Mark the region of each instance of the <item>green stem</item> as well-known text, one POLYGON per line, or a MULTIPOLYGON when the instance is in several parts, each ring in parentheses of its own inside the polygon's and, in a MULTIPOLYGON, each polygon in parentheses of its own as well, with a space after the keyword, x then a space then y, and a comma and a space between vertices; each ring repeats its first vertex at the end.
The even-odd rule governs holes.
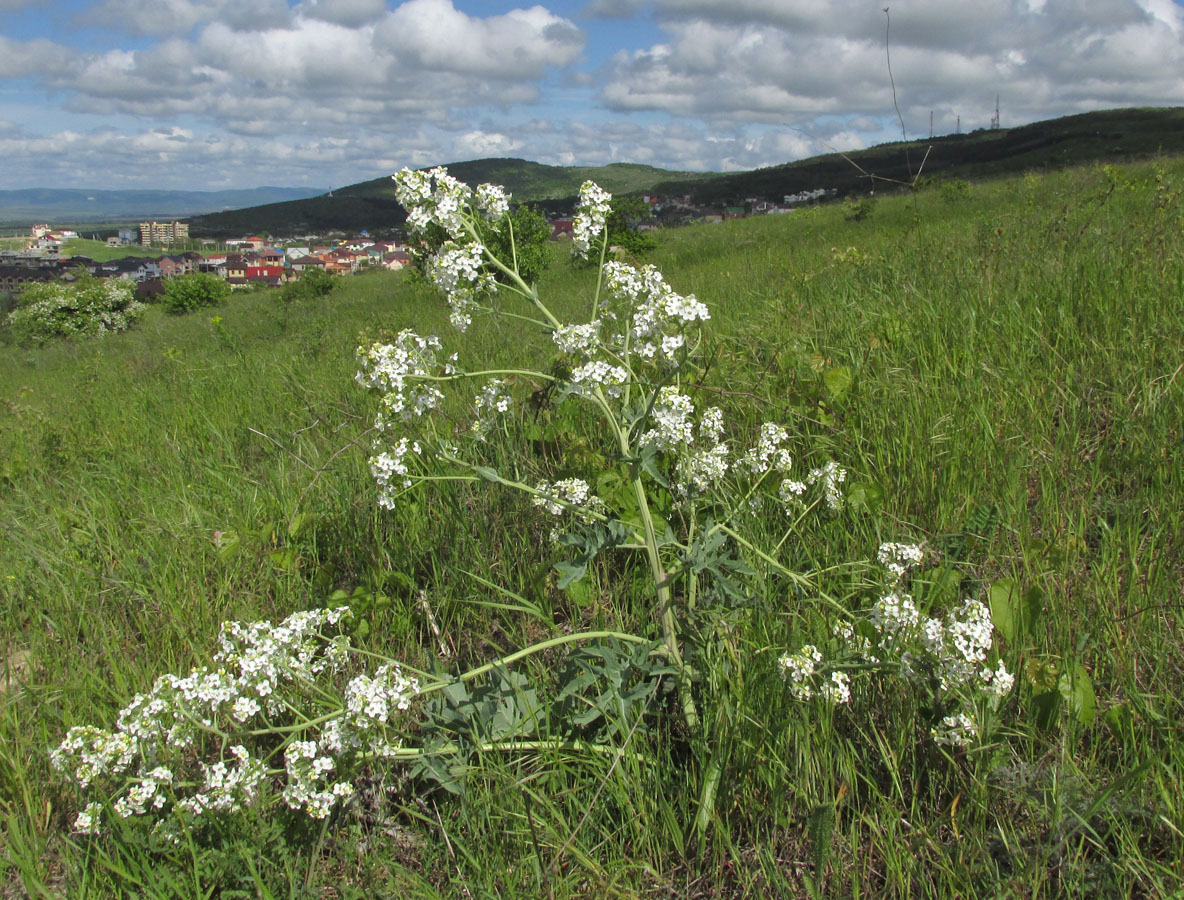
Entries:
MULTIPOLYGON (((678 671, 678 689, 685 723, 689 729, 696 730, 700 722, 691 687, 690 674, 683 660, 679 643, 672 593, 661 562, 657 537, 646 491, 639 472, 635 470, 631 480, 643 525, 647 558, 649 562, 657 596, 657 616, 661 626, 667 656, 678 671)), ((627 436, 612 418, 618 438, 621 455, 630 459, 633 454, 627 436)))
MULTIPOLYGON (((643 763, 650 762, 642 753, 629 753, 620 748, 581 741, 555 741, 537 740, 535 741, 495 741, 474 743, 474 748, 480 752, 503 751, 509 752, 534 751, 557 749, 579 752, 589 751, 626 758, 643 763)), ((375 758, 405 760, 413 760, 431 756, 447 756, 456 755, 462 751, 461 746, 454 744, 447 744, 428 751, 421 748, 400 748, 380 754, 362 754, 361 759, 375 758)))
MULTIPOLYGON (((468 671, 459 676, 460 682, 467 682, 498 668, 505 667, 522 659, 554 647, 577 641, 613 638, 627 642, 638 644, 648 643, 647 639, 627 633, 608 631, 592 631, 560 636, 530 646, 502 658, 468 671)), ((422 689, 419 693, 425 694, 446 688, 450 682, 441 681, 422 689)))

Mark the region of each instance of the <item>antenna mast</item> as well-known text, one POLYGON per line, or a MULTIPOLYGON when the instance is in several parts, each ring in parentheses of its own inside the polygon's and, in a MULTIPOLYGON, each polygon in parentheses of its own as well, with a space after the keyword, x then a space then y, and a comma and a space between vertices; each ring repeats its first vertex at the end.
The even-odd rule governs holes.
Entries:
POLYGON ((997 93, 995 112, 990 125, 991 129, 998 129, 1000 126, 999 97, 997 93))

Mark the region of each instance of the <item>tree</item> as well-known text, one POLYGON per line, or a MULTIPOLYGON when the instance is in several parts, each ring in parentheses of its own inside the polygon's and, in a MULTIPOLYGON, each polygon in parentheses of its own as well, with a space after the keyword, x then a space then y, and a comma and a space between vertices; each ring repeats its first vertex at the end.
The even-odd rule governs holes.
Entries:
POLYGON ((230 296, 231 288, 227 282, 213 275, 205 273, 191 273, 169 279, 166 284, 161 303, 167 311, 174 314, 182 314, 206 307, 220 305, 230 296))
POLYGON ((639 221, 650 216, 650 210, 645 201, 638 197, 615 197, 610 204, 611 211, 606 221, 606 229, 609 246, 619 246, 630 255, 640 257, 653 250, 657 242, 649 235, 638 231, 636 226, 639 221))
POLYGON ((509 214, 509 226, 494 230, 485 238, 485 242, 494 256, 505 260, 516 259, 518 271, 523 280, 529 284, 535 284, 545 271, 550 260, 549 246, 552 231, 544 215, 533 207, 522 205, 509 214))

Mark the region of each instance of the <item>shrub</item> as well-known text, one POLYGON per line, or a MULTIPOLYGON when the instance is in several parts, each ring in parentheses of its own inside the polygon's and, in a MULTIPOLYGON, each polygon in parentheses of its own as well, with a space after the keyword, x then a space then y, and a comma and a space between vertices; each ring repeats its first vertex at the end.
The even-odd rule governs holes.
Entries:
POLYGON ((146 307, 134 299, 135 284, 129 279, 100 280, 88 275, 82 275, 73 283, 51 282, 29 286, 16 300, 16 308, 9 315, 11 330, 21 344, 42 344, 58 338, 96 335, 127 330, 146 307))
POLYGON ((213 275, 202 273, 192 273, 170 279, 166 284, 162 300, 164 308, 169 312, 175 314, 183 314, 202 308, 221 304, 229 297, 231 290, 227 282, 213 275))
POLYGON ((322 269, 314 267, 306 270, 298 280, 290 282, 284 286, 279 296, 282 301, 287 302, 312 299, 326 295, 334 289, 337 283, 336 277, 322 269))
POLYGON ((853 198, 846 201, 843 206, 844 219, 849 222, 861 222, 870 218, 876 206, 876 199, 874 195, 867 195, 857 200, 853 198))

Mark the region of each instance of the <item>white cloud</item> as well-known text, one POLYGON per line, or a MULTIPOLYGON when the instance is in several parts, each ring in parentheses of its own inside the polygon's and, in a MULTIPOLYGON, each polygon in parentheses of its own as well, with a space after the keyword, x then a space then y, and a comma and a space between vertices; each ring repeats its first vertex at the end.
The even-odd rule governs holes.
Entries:
MULTIPOLYGON (((0 96, 0 153, 5 160, 4 179, 66 183, 126 177, 193 185, 225 182, 228 170, 237 183, 349 183, 407 164, 424 165, 483 156, 515 155, 566 165, 628 161, 689 170, 751 168, 822 152, 851 149, 899 136, 886 64, 884 2, 848 0, 590 0, 584 16, 634 18, 643 28, 594 24, 592 45, 560 4, 511 6, 509 0, 159 0, 87 0, 92 10, 83 20, 101 31, 44 30, 52 40, 21 41, 0 35, 0 79, 18 80, 18 89, 0 96), (619 41, 615 56, 603 43, 606 34, 619 41), (584 55, 609 61, 597 72, 584 55)), ((1173 0, 897 0, 891 6, 890 49, 898 99, 910 137, 927 135, 931 110, 937 132, 986 126, 999 94, 1004 125, 1103 107, 1184 104, 1184 15, 1173 0)), ((31 5, 23 0, 0 0, 0 11, 31 5)))
MULTIPOLYGON (((668 40, 647 49, 619 53, 608 66, 601 97, 608 109, 659 112, 717 123, 792 123, 812 127, 820 115, 849 114, 880 116, 893 111, 885 48, 886 37, 899 100, 911 137, 926 132, 931 109, 950 127, 960 111, 971 127, 985 124, 999 93, 1013 122, 1117 105, 1174 105, 1184 102, 1184 24, 1178 7, 1166 0, 1051 0, 1041 4, 991 0, 952 4, 945 0, 914 0, 891 8, 891 30, 881 5, 847 0, 837 2, 744 0, 660 0, 652 5, 668 40)), ((600 12, 613 4, 597 3, 600 12)))
POLYGON ((385 0, 304 0, 295 7, 295 13, 307 17, 316 18, 342 25, 354 27, 377 21, 385 13, 387 8, 385 0))
POLYGON ((584 34, 572 23, 551 13, 542 6, 513 10, 502 15, 482 19, 470 16, 456 9, 450 0, 407 0, 378 25, 375 35, 376 44, 390 51, 405 65, 414 65, 430 70, 506 80, 539 78, 547 66, 565 66, 575 61, 583 50, 584 34))
POLYGON ((36 40, 28 42, 19 42, 0 35, 0 78, 16 78, 37 77, 65 70, 76 56, 69 48, 47 40, 36 40))
POLYGON ((145 35, 186 35, 198 26, 216 21, 239 30, 256 30, 285 24, 289 18, 289 9, 286 0, 177 0, 105 0, 78 18, 84 24, 145 35))

